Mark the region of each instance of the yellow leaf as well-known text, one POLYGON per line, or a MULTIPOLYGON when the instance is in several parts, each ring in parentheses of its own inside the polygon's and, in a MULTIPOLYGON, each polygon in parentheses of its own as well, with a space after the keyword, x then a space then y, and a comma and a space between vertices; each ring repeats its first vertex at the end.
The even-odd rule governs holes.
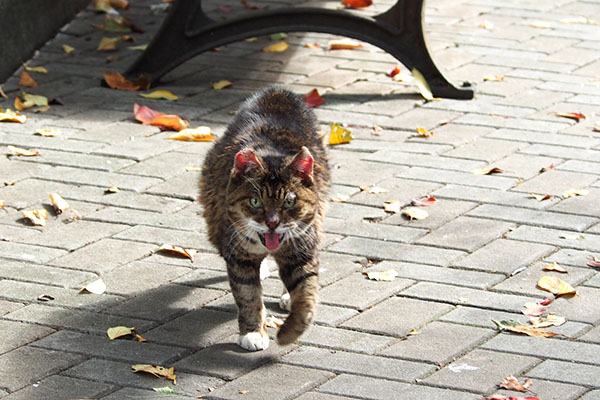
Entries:
POLYGON ((61 46, 64 53, 69 54, 73 53, 75 50, 75 48, 66 44, 64 44, 61 46))
POLYGON ((26 64, 24 64, 25 71, 26 70, 30 72, 33 72, 41 74, 47 74, 48 72, 49 71, 45 68, 41 66, 33 67, 31 67, 26 64))
POLYGON ((329 145, 335 145, 348 143, 354 139, 351 132, 338 124, 330 124, 330 129, 331 129, 329 137, 329 145))
POLYGON ((101 278, 100 278, 85 285, 85 286, 79 291, 83 293, 87 292, 95 294, 100 294, 104 293, 106 289, 106 285, 101 278))
POLYGON ((174 372, 174 367, 167 368, 160 366, 156 366, 148 364, 136 364, 131 366, 132 372, 136 373, 141 372, 149 373, 157 377, 164 377, 176 383, 176 376, 174 372))
POLYGON ((105 189, 104 193, 108 194, 111 193, 117 193, 119 192, 119 188, 117 186, 113 185, 112 184, 109 188, 105 189))
POLYGON ((69 208, 69 204, 57 193, 50 193, 49 197, 55 210, 56 214, 60 215, 63 212, 68 208, 69 208))
POLYGON ((167 100, 174 101, 178 100, 178 96, 177 96, 171 92, 166 90, 157 90, 147 94, 142 93, 138 94, 142 97, 150 99, 162 99, 167 100))
POLYGON ((287 42, 283 41, 281 41, 274 44, 267 46, 262 49, 263 52, 283 52, 287 50, 289 46, 287 42))
POLYGON ((23 216, 28 219, 33 225, 40 226, 44 226, 47 218, 48 218, 48 213, 46 209, 38 209, 34 210, 30 210, 22 211, 23 216))
POLYGON ((421 127, 417 127, 416 130, 419 135, 419 136, 428 138, 434 135, 434 133, 433 131, 429 131, 424 128, 421 127))
POLYGON ((14 155, 27 157, 38 156, 40 155, 38 151, 34 149, 28 149, 30 150, 20 148, 10 145, 9 144, 8 148, 14 155))
POLYGON ((564 24, 586 24, 597 25, 598 21, 584 17, 577 17, 575 18, 571 18, 561 19, 560 22, 564 24))
POLYGON ((568 270, 558 265, 557 262, 552 262, 542 267, 542 270, 547 271, 553 271, 563 273, 568 273, 568 270))
POLYGON ((545 317, 542 316, 538 317, 530 317, 529 321, 531 325, 535 328, 545 328, 553 326, 561 326, 566 322, 566 318, 554 315, 556 314, 552 314, 552 313, 545 317))
POLYGON ((548 22, 542 21, 535 21, 530 24, 530 27, 542 29, 545 29, 550 28, 550 24, 548 22))
POLYGON ((5 206, 5 201, 4 199, 0 199, 0 209, 3 209, 5 206))
POLYGON ((97 51, 112 51, 117 49, 117 46, 120 40, 121 40, 120 37, 113 38, 103 37, 100 42, 97 48, 97 51))
POLYGON ((402 210, 402 215, 403 215, 407 216, 410 220, 421 220, 427 218, 429 215, 427 211, 422 208, 416 207, 408 207, 402 210))
POLYGON ((48 137, 54 137, 62 135, 62 131, 60 129, 56 128, 40 128, 36 130, 34 134, 39 136, 48 137))
POLYGON ((537 285, 539 288, 547 291, 552 293, 557 296, 564 295, 574 295, 578 292, 570 285, 566 282, 558 278, 550 276, 542 276, 538 282, 537 285))
POLYGON ((49 105, 48 98, 44 96, 40 95, 36 95, 25 93, 23 93, 22 97, 25 105, 38 106, 40 107, 49 105))
POLYGON ((107 329, 107 335, 110 340, 113 340, 120 337, 134 334, 136 328, 134 327, 116 326, 118 327, 112 327, 107 329))
POLYGON ((385 211, 389 213, 399 213, 400 211, 400 201, 398 200, 390 200, 392 201, 388 201, 384 202, 384 211, 385 211))
POLYGON ((158 250, 159 251, 167 253, 173 255, 175 255, 187 258, 193 261, 193 257, 197 251, 198 250, 190 249, 185 249, 181 247, 167 244, 163 244, 158 250))
POLYGON ((187 128, 180 131, 166 138, 170 140, 187 141, 194 141, 199 142, 212 141, 217 138, 211 134, 211 128, 207 126, 200 126, 196 128, 187 128))
POLYGON ((413 68, 411 72, 414 79, 418 87, 421 94, 426 100, 431 101, 435 99, 431 91, 430 87, 428 83, 418 69, 413 68))
POLYGON ((396 270, 390 269, 391 270, 379 271, 368 271, 364 273, 367 275, 368 279, 378 281, 392 281, 398 276, 398 272, 396 270))
POLYGON ((352 50, 363 47, 362 43, 356 41, 351 39, 342 39, 338 40, 333 40, 329 42, 328 46, 328 50, 352 50))
POLYGON ((490 81, 494 82, 503 81, 504 79, 504 75, 485 75, 483 79, 485 81, 490 81))
POLYGON ((589 190, 583 189, 570 189, 572 190, 565 191, 562 195, 562 197, 566 199, 569 198, 579 196, 585 196, 589 194, 589 190))
POLYGON ((5 110, 7 111, 1 112, 0 113, 0 122, 10 122, 25 123, 27 119, 27 117, 19 112, 15 112, 9 109, 5 110))
POLYGON ((227 80, 222 80, 212 84, 212 86, 214 90, 221 90, 225 88, 229 87, 233 85, 233 83, 227 80))

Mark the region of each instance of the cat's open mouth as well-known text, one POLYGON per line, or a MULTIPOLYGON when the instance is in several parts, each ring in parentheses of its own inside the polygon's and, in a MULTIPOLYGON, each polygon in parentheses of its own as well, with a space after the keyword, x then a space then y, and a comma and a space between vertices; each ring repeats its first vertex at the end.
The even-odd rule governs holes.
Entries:
POLYGON ((259 233, 258 235, 263 245, 269 250, 273 251, 277 249, 283 239, 283 234, 279 234, 275 232, 267 232, 263 234, 259 233))

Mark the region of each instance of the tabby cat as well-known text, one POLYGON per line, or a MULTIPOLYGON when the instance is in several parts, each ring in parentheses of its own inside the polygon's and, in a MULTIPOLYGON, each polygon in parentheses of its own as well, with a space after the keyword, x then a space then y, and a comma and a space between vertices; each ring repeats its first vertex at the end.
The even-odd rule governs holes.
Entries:
POLYGON ((270 88, 259 92, 245 102, 224 134, 209 152, 203 165, 200 183, 200 200, 203 206, 210 241, 215 245, 226 262, 229 282, 238 310, 239 336, 237 342, 242 348, 252 351, 267 349, 269 342, 266 330, 260 271, 261 262, 268 255, 274 258, 279 268, 279 275, 290 296, 290 313, 277 335, 278 344, 292 344, 308 327, 313 320, 318 288, 319 248, 330 178, 326 150, 313 112, 298 95, 280 88, 270 88))

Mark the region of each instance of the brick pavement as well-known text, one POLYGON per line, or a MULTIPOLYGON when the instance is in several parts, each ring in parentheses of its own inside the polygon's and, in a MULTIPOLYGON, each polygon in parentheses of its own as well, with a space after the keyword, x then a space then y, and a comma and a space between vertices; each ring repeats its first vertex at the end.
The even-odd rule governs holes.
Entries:
MULTIPOLYGON (((271 42, 268 37, 236 43, 194 58, 167 75, 160 87, 180 95, 178 102, 139 99, 138 94, 99 87, 102 70, 124 70, 138 55, 124 41, 113 54, 95 51, 101 36, 110 36, 92 27, 104 18, 87 8, 27 63, 47 67, 48 75, 33 74, 40 86, 30 89, 17 85, 20 71, 1 85, 9 97, 0 106, 7 109, 21 90, 63 100, 44 113, 25 112, 30 119, 24 124, 1 123, 0 200, 7 202, 0 215, 0 399, 156 399, 165 397, 152 389, 170 385, 178 394, 174 398, 335 400, 345 398, 380 399, 474 400, 493 393, 514 394, 497 386, 508 375, 534 380, 529 394, 544 400, 600 400, 600 271, 586 265, 591 256, 600 254, 600 133, 592 128, 600 116, 600 28, 583 17, 600 16, 598 0, 519 1, 463 0, 449 2, 428 1, 425 20, 432 54, 454 82, 469 80, 478 84, 473 101, 442 100, 425 103, 412 82, 396 82, 385 75, 397 62, 370 44, 359 50, 330 51, 303 47, 307 42, 325 45, 334 36, 311 33, 289 35, 290 49, 283 53, 261 53, 260 49, 271 42), (315 325, 294 346, 280 347, 273 342, 267 352, 247 353, 233 345, 236 331, 235 312, 222 261, 208 243, 196 196, 197 169, 211 144, 165 141, 167 133, 133 121, 132 102, 181 115, 221 135, 238 104, 254 90, 277 82, 304 94, 316 86, 325 96, 325 103, 315 110, 325 129, 330 122, 349 124, 356 138, 352 143, 332 148, 333 193, 350 196, 346 203, 332 203, 326 224, 320 299, 315 325), (560 276, 578 289, 576 297, 556 299, 547 309, 567 319, 566 325, 550 329, 570 337, 534 338, 497 332, 491 319, 528 321, 520 312, 524 303, 550 296, 535 286, 542 274, 560 276), (403 206, 429 193, 438 198, 427 219, 416 222, 383 212, 383 201, 399 200, 403 206), (58 191, 78 213, 51 214, 46 227, 33 227, 20 216, 23 209, 49 208, 48 194, 58 191), (129 372, 133 362, 175 366, 177 384, 129 372), (126 340, 108 341, 104 331, 114 325, 135 326, 148 343, 126 340), (163 242, 199 250, 193 262, 155 253, 163 242), (362 270, 397 270, 395 282, 368 281, 362 270), (79 294, 80 287, 101 276, 108 286, 104 295, 79 294), (13 157, 6 146, 37 147, 40 157, 13 157), (32 136, 36 128, 60 128, 64 135, 54 138, 32 136), (488 176, 473 175, 471 169, 498 166, 505 172, 488 176), (584 112, 588 118, 579 122, 557 116, 555 112, 584 112), (570 273, 543 272, 540 267, 555 260, 570 273), (214 92, 209 83, 222 79, 234 81, 231 88, 214 92), (563 199, 560 194, 569 189, 589 189, 588 195, 563 199), (359 190, 361 186, 380 186, 389 191, 375 195, 359 190), (414 134, 418 126, 435 131, 427 140, 414 134), (529 193, 554 195, 538 203, 529 193), (62 43, 76 47, 72 55, 62 53, 62 43), (103 192, 113 184, 121 188, 117 194, 103 192), (119 54, 120 60, 107 64, 107 55, 119 54), (484 80, 487 75, 503 75, 503 80, 484 80), (384 129, 373 136, 374 123, 384 129)), ((147 43, 165 15, 151 12, 149 6, 159 1, 135 0, 126 14, 146 30, 134 35, 137 44, 147 43)), ((282 284, 272 277, 263 282, 268 313, 283 316, 276 303, 282 284)), ((363 14, 384 10, 392 1, 380 0, 363 14)), ((217 2, 205 2, 206 10, 218 17, 217 2)), ((236 0, 233 13, 243 9, 236 0)))

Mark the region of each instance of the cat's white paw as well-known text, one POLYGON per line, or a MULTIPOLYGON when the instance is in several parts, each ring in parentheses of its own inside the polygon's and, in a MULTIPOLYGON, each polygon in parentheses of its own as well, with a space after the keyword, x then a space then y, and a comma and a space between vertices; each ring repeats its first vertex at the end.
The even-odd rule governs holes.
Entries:
POLYGON ((269 345, 269 337, 265 335, 265 336, 258 332, 250 332, 246 334, 238 336, 237 343, 238 345, 246 350, 251 351, 258 351, 267 349, 269 345))
POLYGON ((271 275, 271 270, 277 267, 277 265, 274 260, 269 259, 271 258, 266 258, 261 262, 260 269, 260 279, 261 281, 266 279, 267 278, 271 275))
POLYGON ((280 308, 286 311, 290 312, 291 310, 291 298, 289 293, 288 292, 284 292, 286 293, 283 293, 280 299, 279 304, 280 308))

